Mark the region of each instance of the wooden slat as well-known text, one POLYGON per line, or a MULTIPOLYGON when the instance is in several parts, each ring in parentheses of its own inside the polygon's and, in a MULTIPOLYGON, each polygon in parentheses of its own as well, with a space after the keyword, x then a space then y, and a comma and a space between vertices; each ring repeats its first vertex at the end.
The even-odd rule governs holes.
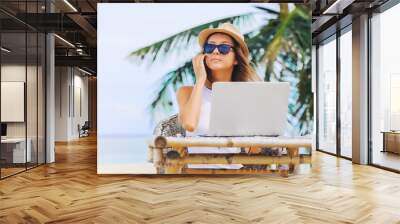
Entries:
POLYGON ((176 148, 185 147, 246 147, 250 146, 255 147, 289 147, 293 148, 300 147, 307 147, 311 149, 312 139, 307 137, 170 137, 156 136, 148 142, 150 146, 161 148, 170 147, 176 148))
POLYGON ((196 169, 186 168, 183 170, 183 174, 270 174, 278 171, 271 170, 267 170, 251 169, 239 169, 235 170, 215 169, 196 169))
POLYGON ((190 154, 184 157, 179 157, 175 159, 171 159, 167 158, 166 161, 167 164, 177 164, 181 165, 188 164, 287 164, 291 163, 294 164, 307 163, 311 163, 311 156, 292 157, 288 156, 268 156, 256 154, 245 155, 241 154, 190 154))

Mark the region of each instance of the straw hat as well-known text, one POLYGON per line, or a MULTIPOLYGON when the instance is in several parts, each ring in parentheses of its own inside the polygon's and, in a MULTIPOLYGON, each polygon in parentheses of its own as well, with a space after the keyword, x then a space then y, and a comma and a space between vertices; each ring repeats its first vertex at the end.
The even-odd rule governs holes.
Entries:
POLYGON ((232 37, 240 46, 240 47, 244 53, 244 54, 247 58, 249 55, 249 51, 247 46, 244 40, 244 36, 243 35, 235 26, 230 23, 224 23, 220 25, 219 24, 218 28, 210 28, 202 30, 199 34, 199 41, 200 47, 203 47, 207 39, 211 34, 216 33, 223 33, 228 35, 232 37))

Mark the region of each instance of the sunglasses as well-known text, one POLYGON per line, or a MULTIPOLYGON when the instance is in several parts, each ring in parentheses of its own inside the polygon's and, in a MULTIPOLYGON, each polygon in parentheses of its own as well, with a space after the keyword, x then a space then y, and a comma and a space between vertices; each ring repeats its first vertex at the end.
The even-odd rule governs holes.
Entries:
POLYGON ((218 50, 218 52, 224 55, 228 54, 230 51, 232 47, 233 50, 233 46, 226 44, 220 44, 218 45, 209 43, 205 43, 204 48, 204 53, 209 54, 211 54, 215 49, 216 47, 218 50))

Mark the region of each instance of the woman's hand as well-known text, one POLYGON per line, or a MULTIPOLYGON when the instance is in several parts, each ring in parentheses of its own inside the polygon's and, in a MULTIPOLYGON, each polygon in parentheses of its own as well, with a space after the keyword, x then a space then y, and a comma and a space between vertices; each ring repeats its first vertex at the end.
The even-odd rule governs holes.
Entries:
POLYGON ((196 83, 204 84, 207 79, 207 74, 204 63, 205 55, 206 54, 197 54, 192 60, 193 67, 196 78, 196 83))

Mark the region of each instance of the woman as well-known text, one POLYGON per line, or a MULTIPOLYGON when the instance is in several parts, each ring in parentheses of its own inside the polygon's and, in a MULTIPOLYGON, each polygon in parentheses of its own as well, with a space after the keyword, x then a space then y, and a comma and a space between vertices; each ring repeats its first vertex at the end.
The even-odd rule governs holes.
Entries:
MULTIPOLYGON (((201 31, 199 35, 199 45, 203 48, 203 52, 192 59, 193 68, 196 78, 196 82, 194 86, 184 86, 179 89, 176 94, 179 107, 179 121, 184 129, 187 131, 187 136, 195 136, 201 134, 206 134, 209 127, 209 121, 212 83, 222 81, 259 81, 260 79, 251 66, 248 58, 249 52, 243 36, 238 29, 229 23, 225 23, 217 28, 211 28, 201 31)), ((188 149, 188 153, 239 153, 241 148, 196 148, 192 147, 188 149)), ((238 169, 242 167, 242 164, 221 165, 223 164, 209 165, 201 165, 189 165, 189 168, 223 168, 238 169)))

